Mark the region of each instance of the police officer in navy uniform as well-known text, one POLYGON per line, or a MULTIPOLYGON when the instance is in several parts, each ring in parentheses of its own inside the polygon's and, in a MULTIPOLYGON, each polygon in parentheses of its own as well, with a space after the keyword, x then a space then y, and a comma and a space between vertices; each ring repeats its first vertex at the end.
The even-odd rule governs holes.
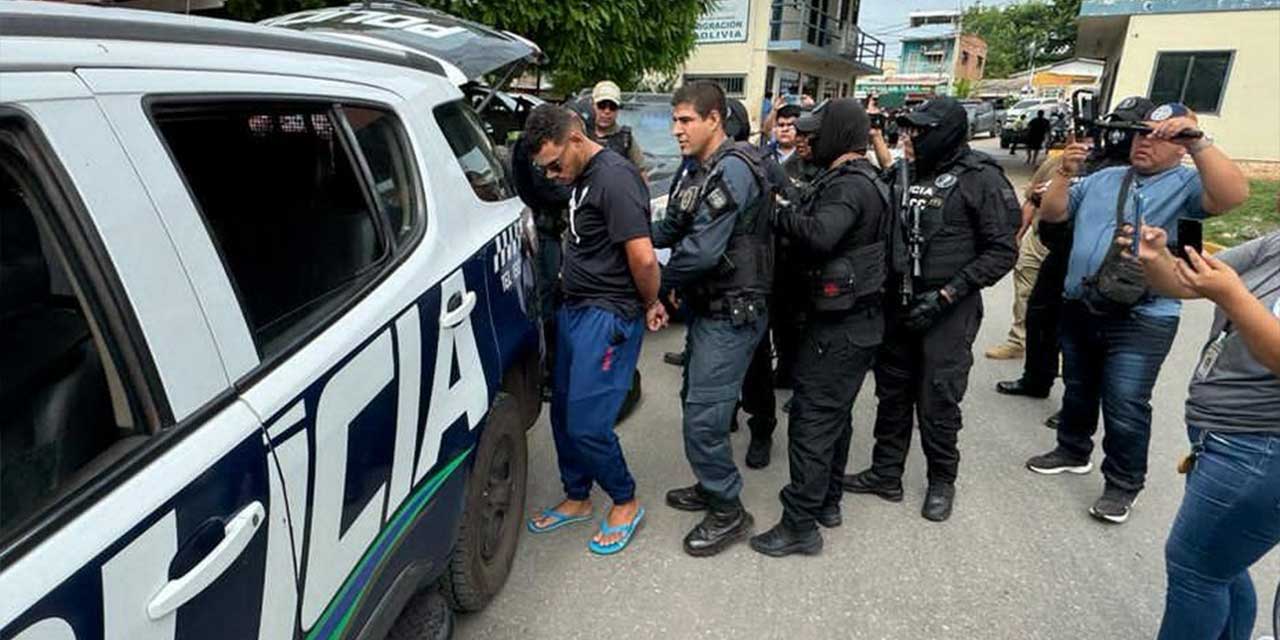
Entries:
POLYGON ((770 531, 752 538, 751 547, 762 554, 779 557, 795 553, 816 554, 824 543, 817 526, 833 527, 841 525, 842 482, 852 434, 851 414, 853 402, 873 364, 884 333, 884 295, 888 278, 887 241, 893 221, 889 189, 865 155, 870 137, 870 119, 859 101, 845 98, 831 101, 820 111, 802 118, 797 127, 808 132, 816 165, 827 167, 803 193, 798 208, 780 207, 774 224, 778 233, 788 238, 797 256, 801 256, 808 316, 794 373, 794 392, 789 421, 790 483, 782 489, 783 520, 770 531))
POLYGON ((914 420, 918 419, 923 450, 928 464, 928 490, 921 514, 928 520, 945 521, 951 514, 959 463, 958 434, 962 426, 961 405, 973 361, 971 350, 983 313, 980 290, 996 283, 1014 266, 1018 250, 1015 236, 1020 224, 1020 207, 1015 191, 994 159, 967 146, 967 117, 963 105, 951 98, 936 98, 899 117, 909 164, 896 163, 887 176, 890 185, 909 184, 905 199, 900 185, 895 190, 895 203, 903 203, 898 239, 890 256, 897 275, 898 295, 892 296, 887 318, 888 331, 875 368, 878 404, 872 467, 844 478, 844 490, 856 493, 872 493, 895 502, 903 499, 902 477, 914 420))
POLYGON ((694 556, 711 556, 749 535, 754 521, 739 499, 743 481, 734 462, 729 435, 730 423, 750 360, 768 325, 766 297, 770 291, 772 272, 772 203, 758 155, 747 145, 727 139, 724 128, 727 110, 723 91, 715 83, 697 80, 679 89, 673 96, 673 133, 684 155, 697 161, 689 170, 681 173, 664 218, 652 226, 655 246, 673 248, 662 276, 663 288, 679 290, 692 312, 687 325, 686 359, 682 392, 685 451, 697 481, 693 486, 669 491, 666 502, 676 509, 707 512, 704 518, 684 539, 684 550, 694 556))

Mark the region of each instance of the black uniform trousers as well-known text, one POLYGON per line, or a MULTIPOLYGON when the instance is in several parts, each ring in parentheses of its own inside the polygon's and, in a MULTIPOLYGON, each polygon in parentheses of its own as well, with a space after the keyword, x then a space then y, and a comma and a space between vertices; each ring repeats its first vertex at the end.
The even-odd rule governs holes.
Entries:
POLYGON ((766 331, 757 346, 747 370, 742 389, 741 408, 750 416, 747 422, 753 440, 770 440, 776 425, 776 400, 773 381, 772 344, 769 331, 766 331))
POLYGON ((807 325, 799 348, 794 375, 794 393, 790 411, 788 431, 790 483, 782 489, 780 497, 784 508, 783 523, 796 532, 816 529, 816 516, 823 508, 839 504, 843 494, 842 485, 852 435, 851 410, 868 371, 872 368, 884 332, 882 314, 878 308, 872 311, 855 310, 840 317, 817 315, 807 325))
POLYGON ((1059 358, 1061 350, 1059 339, 1059 325, 1063 304, 1063 295, 1070 251, 1051 250, 1044 260, 1029 298, 1026 319, 1027 337, 1022 382, 1025 387, 1037 390, 1051 388, 1059 374, 1059 358))
POLYGON ((895 305, 888 318, 885 341, 878 353, 875 374, 878 408, 874 431, 876 441, 872 457, 872 470, 882 478, 901 479, 912 435, 913 417, 918 420, 923 451, 928 462, 928 478, 930 482, 954 483, 959 464, 958 435, 962 425, 960 405, 967 388, 969 372, 973 362, 972 349, 983 315, 981 295, 975 292, 950 305, 932 327, 922 333, 911 332, 903 326, 902 317, 905 313, 895 305))

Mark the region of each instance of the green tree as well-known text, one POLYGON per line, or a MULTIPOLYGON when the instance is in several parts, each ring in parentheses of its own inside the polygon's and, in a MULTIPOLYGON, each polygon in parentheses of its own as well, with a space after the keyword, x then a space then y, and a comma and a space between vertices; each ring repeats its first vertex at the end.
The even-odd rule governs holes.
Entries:
MULTIPOLYGON (((575 0, 420 0, 423 5, 521 35, 539 44, 547 54, 549 62, 545 69, 556 88, 565 93, 590 85, 601 79, 612 79, 625 89, 634 88, 646 74, 673 74, 694 48, 694 29, 698 18, 712 8, 717 0, 611 0, 604 2, 575 0)), ((347 5, 350 0, 227 0, 227 12, 243 20, 258 20, 285 13, 328 5, 347 5)))
POLYGON ((976 88, 976 84, 968 78, 961 78, 954 81, 954 88, 953 93, 954 97, 962 99, 971 97, 976 88))
POLYGON ((1037 66, 1066 59, 1074 54, 1077 32, 1076 21, 1082 0, 1055 0, 1047 1, 1033 0, 1029 2, 1008 5, 1004 7, 975 5, 967 10, 963 17, 963 31, 984 37, 988 45, 988 51, 985 76, 990 77, 1004 77, 1028 69, 1033 61, 1037 66))

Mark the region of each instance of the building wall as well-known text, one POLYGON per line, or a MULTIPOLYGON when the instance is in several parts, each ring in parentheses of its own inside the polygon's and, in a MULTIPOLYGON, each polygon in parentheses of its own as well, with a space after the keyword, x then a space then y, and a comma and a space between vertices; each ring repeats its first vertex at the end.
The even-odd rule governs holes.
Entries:
POLYGON ((951 73, 955 53, 954 38, 945 38, 903 41, 898 75, 922 75, 926 74, 947 75, 951 73), (940 61, 935 63, 931 62, 925 57, 924 51, 943 51, 944 55, 940 61))
POLYGON ((968 79, 975 82, 982 79, 984 74, 988 47, 984 39, 978 36, 970 34, 960 36, 958 45, 960 54, 955 61, 953 80, 968 79))
POLYGON ((829 85, 837 88, 836 95, 842 86, 847 86, 848 96, 853 94, 854 78, 846 66, 817 57, 798 53, 768 50, 772 12, 772 0, 751 0, 748 19, 750 25, 746 42, 709 44, 699 44, 684 65, 684 75, 746 75, 743 100, 751 117, 753 130, 759 130, 761 123, 761 104, 766 90, 785 91, 785 86, 766 88, 767 67, 775 67, 775 86, 784 69, 821 78, 821 85, 813 93, 816 100, 821 100, 829 85))
POLYGON ((1184 14, 1134 15, 1130 19, 1111 95, 1112 103, 1128 95, 1148 95, 1158 52, 1232 50, 1234 54, 1225 84, 1220 111, 1217 115, 1200 115, 1200 122, 1228 155, 1239 160, 1280 161, 1280 118, 1275 115, 1280 96, 1280 10, 1243 11, 1184 14))

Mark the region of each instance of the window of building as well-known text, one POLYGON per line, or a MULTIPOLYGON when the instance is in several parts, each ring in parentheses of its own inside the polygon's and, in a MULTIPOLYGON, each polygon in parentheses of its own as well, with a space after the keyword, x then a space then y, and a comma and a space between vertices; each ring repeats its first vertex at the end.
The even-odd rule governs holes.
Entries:
POLYGON ((710 81, 718 84, 728 97, 741 98, 745 96, 745 91, 746 75, 717 75, 695 74, 685 74, 685 81, 702 80, 710 81))
POLYGON ((773 66, 766 66, 766 74, 764 88, 765 93, 772 93, 776 96, 780 94, 775 83, 776 68, 773 66))
POLYGON ((801 74, 796 71, 783 69, 778 72, 779 82, 778 93, 783 96, 790 95, 799 96, 801 87, 801 74))
POLYGON ((239 298, 252 335, 263 361, 281 352, 300 337, 315 328, 322 317, 346 301, 377 275, 395 237, 402 237, 406 212, 412 211, 405 159, 394 149, 403 149, 387 115, 375 110, 355 110, 370 156, 360 155, 345 132, 349 124, 340 108, 318 102, 236 102, 157 106, 154 115, 162 138, 166 142, 208 227, 239 298), (392 142, 377 139, 390 131, 392 142))
POLYGON ((977 68, 979 72, 983 71, 985 64, 985 60, 984 56, 979 55, 977 58, 977 68))
POLYGON ((1181 102, 1197 113, 1217 113, 1220 108, 1233 54, 1229 51, 1210 52, 1162 52, 1158 54, 1151 84, 1150 98, 1154 103, 1181 102))
POLYGON ((480 119, 471 108, 460 100, 440 105, 433 110, 435 117, 476 196, 487 202, 501 201, 515 196, 514 191, 509 179, 497 157, 480 119))
POLYGON ((55 236, 60 213, 55 202, 65 202, 44 187, 37 168, 21 150, 17 138, 20 128, 0 121, 0 328, 0 462, 0 540, 22 530, 41 512, 110 469, 141 442, 146 442, 145 428, 135 416, 132 401, 109 349, 110 337, 100 329, 82 283, 73 280, 75 257, 55 236))
POLYGON ((961 65, 966 67, 969 65, 970 57, 970 53, 967 51, 961 51, 961 65))

